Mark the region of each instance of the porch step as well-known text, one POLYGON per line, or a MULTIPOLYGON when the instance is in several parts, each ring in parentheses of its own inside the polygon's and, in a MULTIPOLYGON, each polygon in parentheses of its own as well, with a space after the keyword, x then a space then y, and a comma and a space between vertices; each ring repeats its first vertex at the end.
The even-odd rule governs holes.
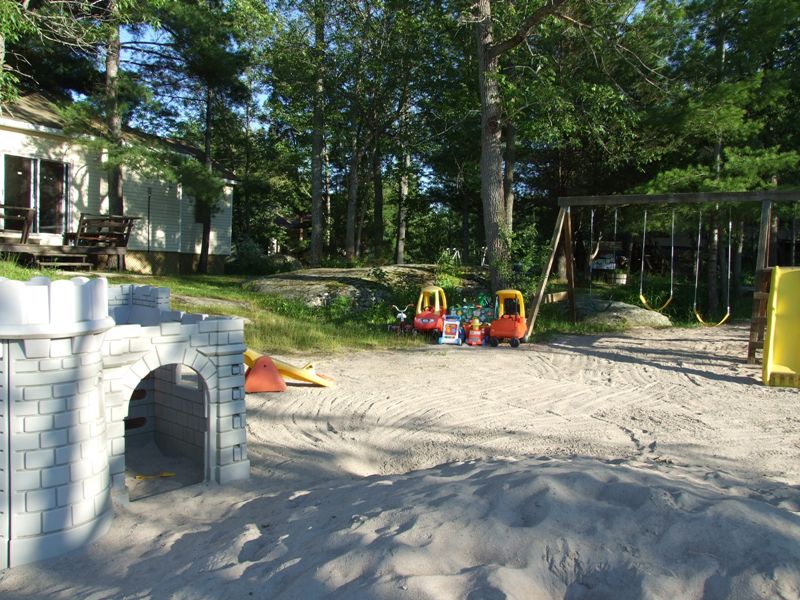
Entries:
POLYGON ((69 270, 68 269, 93 270, 93 264, 87 261, 88 257, 73 254, 49 253, 45 255, 38 256, 35 261, 36 267, 45 269, 50 268, 69 270))

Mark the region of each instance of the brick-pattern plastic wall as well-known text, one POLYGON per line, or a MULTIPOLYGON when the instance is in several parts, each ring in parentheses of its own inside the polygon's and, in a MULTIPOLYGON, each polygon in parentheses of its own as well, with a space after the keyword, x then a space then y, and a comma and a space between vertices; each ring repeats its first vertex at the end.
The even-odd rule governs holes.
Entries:
POLYGON ((4 566, 13 566, 53 556, 81 546, 105 532, 111 520, 110 477, 106 447, 106 426, 102 390, 102 334, 115 323, 107 316, 107 281, 82 278, 55 282, 39 277, 26 282, 0 281, 0 343, 3 347, 2 432, 0 444, 4 449, 4 496, 3 500, 4 566))
POLYGON ((143 379, 131 395, 127 417, 128 420, 145 419, 144 424, 134 429, 126 430, 126 439, 130 440, 132 438, 138 436, 152 437, 155 430, 155 379, 152 373, 143 379))
POLYGON ((11 563, 20 564, 71 549, 70 539, 81 539, 86 531, 97 528, 110 517, 110 482, 106 444, 105 417, 100 384, 102 366, 99 341, 81 346, 74 344, 72 338, 27 340, 9 343, 9 369, 13 376, 13 386, 9 391, 12 427, 9 438, 13 488, 10 525, 13 536, 10 549, 11 563))
POLYGON ((205 388, 196 373, 180 365, 157 368, 154 372, 155 386, 154 394, 155 414, 155 440, 159 447, 168 453, 186 457, 202 463, 206 441, 207 425, 205 388))
POLYGON ((8 499, 9 489, 8 453, 7 446, 9 441, 6 429, 6 424, 8 420, 6 399, 7 395, 7 382, 6 378, 7 372, 6 362, 8 354, 6 342, 0 342, 0 568, 8 564, 7 549, 8 535, 9 517, 8 513, 9 503, 8 499))
POLYGON ((250 477, 246 443, 242 356, 245 349, 242 319, 180 313, 170 309, 168 289, 129 285, 109 288, 105 279, 60 281, 35 278, 26 283, 0 280, 0 450, 0 568, 41 560, 86 544, 105 532, 112 516, 110 492, 125 494, 125 418, 129 413, 132 393, 143 380, 152 380, 153 394, 180 405, 169 422, 180 427, 175 437, 190 442, 194 449, 201 440, 205 477, 220 483, 250 477), (175 377, 179 364, 197 372, 197 391, 202 387, 206 393, 189 397, 184 379, 175 377))
MULTIPOLYGON (((168 289, 145 286, 124 285, 108 288, 109 312, 118 324, 106 334, 103 353, 103 366, 111 476, 114 489, 124 493, 124 418, 130 414, 131 394, 153 372, 166 365, 183 365, 195 371, 205 386, 207 406, 203 406, 203 414, 207 416, 204 438, 208 441, 205 451, 205 477, 221 483, 249 477, 249 463, 246 444, 243 357, 244 347, 243 319, 181 313, 170 309, 168 289)), ((157 378, 158 394, 184 399, 185 391, 170 392, 168 378, 157 378)), ((194 416, 200 408, 191 408, 194 416)))

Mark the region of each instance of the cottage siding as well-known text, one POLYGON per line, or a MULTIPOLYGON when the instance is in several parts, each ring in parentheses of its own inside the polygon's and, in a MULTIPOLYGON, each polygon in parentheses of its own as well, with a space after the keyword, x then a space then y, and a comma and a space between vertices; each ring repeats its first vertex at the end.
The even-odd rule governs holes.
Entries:
MULTIPOLYGON (((99 212, 107 194, 107 184, 104 170, 99 157, 91 155, 86 148, 71 142, 62 137, 44 133, 33 134, 0 126, 0 152, 3 156, 10 155, 34 159, 43 159, 61 162, 68 165, 69 171, 68 204, 67 208, 68 222, 74 231, 81 212, 99 212)), ((46 235, 42 238, 53 238, 49 241, 60 243, 61 235, 46 235)), ((5 190, 4 185, 1 194, 4 203, 5 190)))
POLYGON ((179 252, 181 232, 180 225, 181 211, 178 184, 144 179, 133 173, 126 171, 124 176, 123 191, 125 214, 129 216, 141 217, 135 223, 128 246, 129 250, 179 252))
MULTIPOLYGON (((200 252, 202 227, 195 222, 194 201, 179 184, 145 178, 129 169, 124 169, 123 193, 125 215, 140 217, 131 235, 129 249, 136 251, 170 252, 196 254, 200 252)), ((69 166, 68 229, 75 231, 81 213, 107 214, 109 210, 107 173, 104 157, 91 154, 87 148, 56 133, 28 130, 29 126, 21 122, 17 124, 9 119, 2 119, 0 126, 0 154, 52 160, 65 163, 69 166)), ((211 255, 229 255, 231 251, 232 187, 226 186, 217 212, 213 215, 210 249, 211 255)), ((61 244, 61 235, 43 235, 43 243, 61 244)), ((0 183, 2 183, 2 169, 0 169, 0 183)), ((4 193, 4 186, 0 186, 0 193, 4 193)))
MULTIPOLYGON (((212 229, 210 239, 209 254, 229 255, 231 251, 232 219, 232 199, 233 195, 231 186, 225 186, 223 196, 218 205, 218 209, 212 217, 211 222, 212 229)), ((183 205, 183 209, 181 213, 181 219, 183 224, 181 239, 181 252, 193 254, 199 254, 202 241, 202 225, 195 220, 195 201, 184 192, 186 200, 183 205)))

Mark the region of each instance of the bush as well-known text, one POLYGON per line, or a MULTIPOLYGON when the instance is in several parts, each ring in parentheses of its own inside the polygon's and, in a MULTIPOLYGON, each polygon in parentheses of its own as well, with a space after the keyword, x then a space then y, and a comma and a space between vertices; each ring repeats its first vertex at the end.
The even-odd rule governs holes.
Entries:
POLYGON ((250 238, 244 238, 235 245, 231 259, 226 265, 226 272, 232 274, 255 275, 267 275, 282 272, 286 272, 299 269, 302 265, 298 259, 287 255, 267 255, 262 251, 257 242, 250 238))

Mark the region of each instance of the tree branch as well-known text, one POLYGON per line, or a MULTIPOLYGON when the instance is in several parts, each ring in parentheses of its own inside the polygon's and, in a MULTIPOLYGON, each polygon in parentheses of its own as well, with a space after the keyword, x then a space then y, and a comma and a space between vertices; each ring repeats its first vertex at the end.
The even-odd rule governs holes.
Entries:
POLYGON ((547 0, 545 4, 536 10, 524 21, 515 34, 510 37, 491 46, 487 50, 487 57, 492 58, 497 57, 521 44, 530 34, 536 26, 548 16, 552 14, 560 8, 568 0, 547 0))
MULTIPOLYGON (((662 87, 652 78, 648 74, 664 80, 669 78, 649 65, 635 52, 623 44, 614 39, 608 37, 595 27, 591 25, 560 12, 553 12, 554 16, 578 28, 588 47, 589 43, 583 35, 583 30, 588 30, 601 39, 608 41, 613 49, 620 57, 624 61, 641 77, 650 85, 655 88, 663 91, 662 87)), ((601 65, 597 63, 597 57, 592 48, 592 53, 595 57, 596 64, 610 77, 612 76, 605 67, 605 62, 601 65)))

